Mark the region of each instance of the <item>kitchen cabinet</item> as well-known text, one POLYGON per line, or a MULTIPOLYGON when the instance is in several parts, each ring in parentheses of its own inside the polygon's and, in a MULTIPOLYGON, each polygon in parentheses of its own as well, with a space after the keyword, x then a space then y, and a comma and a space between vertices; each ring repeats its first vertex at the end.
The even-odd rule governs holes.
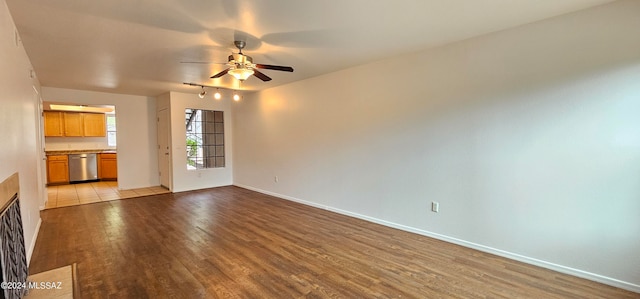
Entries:
POLYGON ((117 153, 101 153, 99 156, 99 168, 98 166, 99 179, 104 180, 117 180, 117 153))
POLYGON ((63 120, 63 116, 62 112, 54 111, 44 111, 43 115, 44 119, 44 134, 46 137, 55 136, 64 136, 64 132, 63 127, 64 125, 63 120))
POLYGON ((106 137, 106 116, 102 113, 61 112, 57 111, 45 111, 43 115, 44 117, 44 129, 46 137, 58 137, 62 136, 71 137, 106 137))
POLYGON ((64 136, 71 137, 83 137, 83 121, 81 113, 71 112, 64 112, 64 130, 65 132, 64 136))
POLYGON ((101 113, 82 113, 83 121, 83 135, 86 137, 106 137, 106 119, 105 114, 101 113))
POLYGON ((48 184, 62 184, 69 182, 68 155, 48 155, 47 158, 47 180, 48 184))

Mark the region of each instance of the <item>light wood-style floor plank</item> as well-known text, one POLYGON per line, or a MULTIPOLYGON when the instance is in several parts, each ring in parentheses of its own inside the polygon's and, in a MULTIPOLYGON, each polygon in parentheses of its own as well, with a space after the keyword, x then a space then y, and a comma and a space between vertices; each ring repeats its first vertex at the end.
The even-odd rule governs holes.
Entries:
POLYGON ((47 210, 42 213, 43 222, 32 258, 30 272, 35 273, 76 263, 82 298, 412 298, 640 298, 638 294, 414 234, 394 229, 235 187, 223 187, 175 194, 166 194, 47 210))

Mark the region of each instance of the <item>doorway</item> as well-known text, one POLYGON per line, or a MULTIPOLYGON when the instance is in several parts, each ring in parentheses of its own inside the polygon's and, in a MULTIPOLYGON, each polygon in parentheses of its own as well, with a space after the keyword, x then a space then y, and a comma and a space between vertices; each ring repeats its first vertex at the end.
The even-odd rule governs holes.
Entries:
POLYGON ((169 141, 171 140, 170 135, 169 116, 168 109, 163 109, 158 111, 157 126, 158 154, 158 162, 160 182, 161 186, 172 190, 171 181, 171 154, 169 141))

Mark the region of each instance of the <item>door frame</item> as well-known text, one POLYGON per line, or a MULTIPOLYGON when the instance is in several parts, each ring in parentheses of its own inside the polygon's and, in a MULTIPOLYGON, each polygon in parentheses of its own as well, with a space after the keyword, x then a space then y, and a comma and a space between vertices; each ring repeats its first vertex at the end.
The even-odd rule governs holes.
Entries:
POLYGON ((172 191, 173 187, 172 172, 172 160, 171 141, 170 118, 169 109, 165 108, 157 111, 157 129, 158 151, 158 172, 160 185, 165 187, 172 191), (161 144, 161 140, 166 140, 166 145, 161 144), (161 171, 166 168, 166 174, 161 171))
POLYGON ((48 194, 46 190, 47 178, 46 158, 45 149, 44 124, 43 114, 44 108, 42 98, 38 89, 35 85, 32 85, 34 92, 34 102, 38 108, 35 109, 36 127, 36 148, 38 153, 37 168, 36 172, 37 180, 37 194, 40 201, 39 209, 44 210, 48 200, 48 194))

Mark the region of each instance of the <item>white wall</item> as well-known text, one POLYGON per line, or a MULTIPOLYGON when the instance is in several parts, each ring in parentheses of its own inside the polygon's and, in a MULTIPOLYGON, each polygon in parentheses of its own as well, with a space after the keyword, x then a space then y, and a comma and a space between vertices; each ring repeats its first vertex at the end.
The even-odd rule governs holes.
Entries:
POLYGON ((38 189, 42 184, 37 175, 38 169, 42 160, 38 144, 37 129, 39 110, 39 101, 35 90, 39 90, 39 84, 37 79, 30 79, 29 72, 32 67, 21 43, 15 44, 15 26, 7 8, 5 0, 0 2, 0 126, 0 182, 17 172, 19 173, 21 210, 28 262, 30 260, 40 223, 39 206, 44 205, 44 194, 38 194, 38 189))
MULTIPOLYGON (((172 170, 172 191, 177 192, 231 185, 233 178, 232 142, 231 135, 232 135, 231 94, 227 92, 223 94, 223 99, 219 100, 213 99, 212 95, 208 94, 204 99, 200 99, 196 94, 188 94, 176 92, 169 92, 171 126, 172 170), (224 111, 225 138, 225 158, 226 160, 224 168, 213 168, 194 170, 187 170, 185 108, 203 109, 224 111)), ((161 98, 167 98, 163 94, 161 98)))
POLYGON ((118 184, 120 189, 132 189, 159 185, 157 155, 156 120, 156 113, 155 98, 142 96, 107 93, 47 87, 42 87, 44 101, 99 105, 114 105, 116 109, 116 117, 118 165, 118 184))
POLYGON ((234 108, 234 184, 416 232, 640 292, 640 112, 640 1, 620 1, 607 5, 430 50, 402 56, 266 90, 249 96, 234 108), (440 202, 440 213, 430 213, 431 200, 440 202))

